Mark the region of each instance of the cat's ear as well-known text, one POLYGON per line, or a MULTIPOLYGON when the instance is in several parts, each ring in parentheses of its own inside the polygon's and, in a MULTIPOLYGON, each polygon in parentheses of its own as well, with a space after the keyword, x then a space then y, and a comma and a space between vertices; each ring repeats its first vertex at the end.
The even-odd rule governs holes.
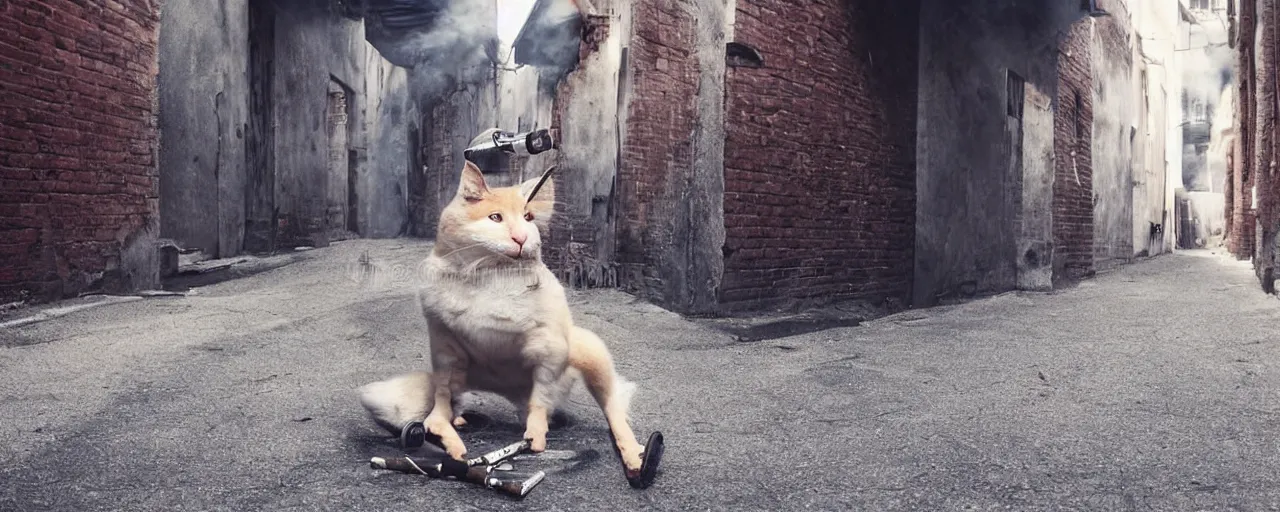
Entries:
POLYGON ((554 180, 550 176, 557 169, 553 166, 545 171, 541 177, 527 180, 520 185, 520 193, 526 200, 528 204, 528 209, 538 217, 548 218, 554 212, 555 194, 554 180))
POLYGON ((457 195, 469 201, 474 201, 482 199, 489 191, 487 184, 481 171, 476 165, 467 159, 461 174, 457 195))

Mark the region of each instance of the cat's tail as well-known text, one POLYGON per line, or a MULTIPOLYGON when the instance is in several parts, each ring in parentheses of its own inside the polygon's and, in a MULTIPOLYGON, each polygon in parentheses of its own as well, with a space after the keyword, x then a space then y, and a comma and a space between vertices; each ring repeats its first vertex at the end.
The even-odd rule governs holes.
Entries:
POLYGON ((396 435, 401 434, 401 428, 410 421, 422 421, 426 416, 433 403, 431 389, 430 374, 423 372, 416 372, 401 375, 385 380, 368 384, 358 389, 360 402, 375 422, 383 428, 396 435))

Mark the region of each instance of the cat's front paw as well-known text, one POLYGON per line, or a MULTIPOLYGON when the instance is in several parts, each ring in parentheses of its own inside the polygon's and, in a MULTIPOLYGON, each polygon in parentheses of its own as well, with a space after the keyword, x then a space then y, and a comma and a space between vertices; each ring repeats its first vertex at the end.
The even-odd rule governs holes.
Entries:
POLYGON ((459 460, 465 460, 466 450, 465 446, 450 420, 437 417, 429 417, 424 424, 429 432, 439 437, 447 453, 453 458, 459 460))
POLYGON ((538 430, 529 429, 524 434, 524 439, 529 440, 530 442, 530 451, 537 453, 545 451, 547 443, 546 440, 546 430, 536 431, 538 430))
POLYGON ((629 474, 636 471, 637 475, 642 465, 642 457, 644 448, 639 444, 634 442, 630 443, 623 443, 619 442, 617 446, 619 450, 623 463, 629 474))

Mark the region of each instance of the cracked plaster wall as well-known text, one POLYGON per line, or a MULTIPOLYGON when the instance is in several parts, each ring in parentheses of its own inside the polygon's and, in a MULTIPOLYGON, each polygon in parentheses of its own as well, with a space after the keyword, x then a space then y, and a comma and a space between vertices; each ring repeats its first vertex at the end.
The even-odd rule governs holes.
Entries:
POLYGON ((407 89, 405 70, 391 65, 365 39, 363 23, 302 0, 279 0, 267 21, 270 28, 270 107, 264 124, 270 131, 268 169, 250 169, 246 152, 250 135, 249 8, 247 0, 170 0, 165 3, 160 39, 161 235, 189 248, 199 248, 211 256, 228 257, 244 251, 246 198, 258 196, 253 207, 266 210, 255 214, 262 223, 275 216, 273 242, 279 247, 327 245, 326 198, 329 193, 327 96, 331 81, 338 81, 352 94, 348 101, 350 149, 355 151, 359 231, 362 236, 387 237, 404 233, 406 225, 407 176, 413 144, 408 140, 410 122, 417 117, 407 89), (249 178, 265 174, 269 179, 249 178))
POLYGON ((186 247, 199 248, 208 254, 229 256, 238 253, 243 236, 243 192, 246 175, 244 131, 248 118, 248 78, 245 70, 248 51, 248 11, 246 0, 169 0, 164 6, 160 30, 159 115, 162 137, 160 153, 161 235, 180 241, 186 247))
MULTIPOLYGON (((1056 221, 1044 201, 1058 192, 1044 174, 1053 170, 1040 163, 1028 167, 1034 174, 1024 174, 1007 112, 1007 81, 1010 70, 1026 82, 1028 88, 1053 98, 1054 112, 1059 111, 1057 73, 1059 39, 1079 14, 1078 6, 1043 2, 923 0, 921 9, 915 240, 912 304, 929 307, 945 297, 1004 291, 1017 287, 1019 273, 1042 273, 1057 252, 1048 229, 1056 221), (1024 190, 1023 184, 1035 184, 1034 189, 1024 190)), ((1039 125, 1029 130, 1024 126, 1021 140, 1037 148, 1054 138, 1051 127, 1039 125)))

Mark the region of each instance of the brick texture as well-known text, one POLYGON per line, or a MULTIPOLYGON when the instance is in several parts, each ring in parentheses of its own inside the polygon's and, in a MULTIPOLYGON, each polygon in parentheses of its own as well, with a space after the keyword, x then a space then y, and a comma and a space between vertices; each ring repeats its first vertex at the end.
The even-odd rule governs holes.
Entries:
POLYGON ((646 1, 633 4, 633 26, 627 56, 631 87, 626 115, 626 140, 618 173, 615 194, 618 206, 617 253, 619 285, 625 290, 650 297, 671 283, 665 282, 662 273, 664 255, 675 243, 672 228, 676 209, 672 205, 674 187, 683 185, 692 159, 694 130, 697 123, 696 99, 699 71, 694 53, 695 23, 689 1, 646 1))
POLYGON ((1234 123, 1236 138, 1230 160, 1228 181, 1230 185, 1225 198, 1228 250, 1239 259, 1251 259, 1255 248, 1255 206, 1252 199, 1253 176, 1252 149, 1254 145, 1252 133, 1254 123, 1253 111, 1254 97, 1252 93, 1254 87, 1253 72, 1253 46, 1250 42, 1254 40, 1255 33, 1253 24, 1255 7, 1254 3, 1246 1, 1239 4, 1237 39, 1235 43, 1239 77, 1236 90, 1237 110, 1234 123))
POLYGON ((1055 111, 1055 145, 1056 161, 1053 204, 1053 233, 1055 246, 1054 263, 1054 279, 1078 279, 1093 273, 1093 205, 1092 182, 1092 81, 1090 49, 1091 45, 1091 19, 1085 18, 1075 23, 1061 39, 1059 49, 1057 107, 1055 111))
POLYGON ((158 211, 155 106, 154 90, 157 71, 158 6, 149 0, 88 1, 50 0, 0 0, 0 302, 29 298, 53 299, 91 289, 117 287, 113 271, 119 269, 121 250, 141 230, 155 221, 158 211))
MULTIPOLYGON (((615 228, 607 203, 596 200, 594 189, 582 177, 592 173, 562 153, 556 156, 557 174, 556 178, 557 210, 543 244, 543 257, 549 268, 565 283, 573 288, 617 287, 617 267, 613 253, 615 228)), ((559 84, 553 102, 551 128, 557 134, 565 132, 564 119, 572 98, 585 88, 598 87, 591 79, 600 64, 589 62, 570 72, 559 84), (594 64, 596 69, 583 69, 594 64)), ((605 38, 609 29, 608 20, 590 16, 584 26, 579 59, 586 60, 605 38)), ((551 164, 544 158, 547 162, 526 173, 527 180, 551 164)), ((513 171, 517 173, 522 162, 513 162, 513 171)))
POLYGON ((1255 233, 1256 241, 1254 266, 1264 290, 1274 294, 1277 262, 1277 237, 1280 231, 1280 177, 1276 176, 1276 158, 1280 153, 1280 136, 1276 136, 1280 118, 1277 114, 1280 88, 1276 75, 1280 58, 1280 26, 1280 13, 1276 0, 1258 0, 1254 30, 1257 37, 1253 63, 1254 123, 1251 134, 1254 172, 1251 177, 1258 192, 1255 233))
MULTIPOLYGON (((801 10, 778 0, 738 0, 733 40, 756 49, 763 58, 763 67, 729 67, 726 74, 725 217, 725 269, 719 298, 725 309, 793 308, 846 299, 904 304, 909 300, 913 265, 915 200, 915 126, 917 99, 918 4, 863 1, 819 0, 801 10)), ((684 113, 684 105, 676 102, 668 107, 684 113)))

